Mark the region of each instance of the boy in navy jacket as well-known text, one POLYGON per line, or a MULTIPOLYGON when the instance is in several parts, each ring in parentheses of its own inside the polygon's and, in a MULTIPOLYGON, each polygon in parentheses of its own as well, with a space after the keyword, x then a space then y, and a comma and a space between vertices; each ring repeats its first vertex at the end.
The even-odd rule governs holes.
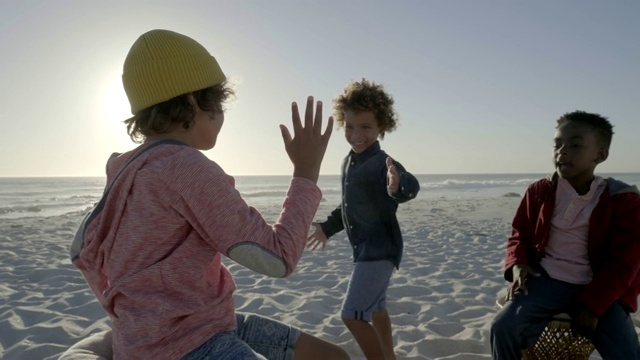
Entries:
POLYGON ((403 246, 402 236, 396 216, 398 204, 415 198, 419 190, 419 184, 416 178, 390 157, 381 149, 378 139, 383 139, 385 134, 394 130, 397 125, 397 116, 394 111, 392 97, 384 91, 382 86, 364 79, 349 84, 341 95, 334 99, 335 120, 338 125, 345 127, 345 136, 352 149, 342 162, 342 202, 323 223, 313 223, 314 231, 309 237, 309 245, 313 250, 319 246, 324 247, 329 237, 342 230, 346 230, 352 249, 355 264, 341 312, 341 317, 358 343, 367 359, 395 359, 393 348, 390 319, 385 306, 386 292, 393 269, 399 267, 403 246))

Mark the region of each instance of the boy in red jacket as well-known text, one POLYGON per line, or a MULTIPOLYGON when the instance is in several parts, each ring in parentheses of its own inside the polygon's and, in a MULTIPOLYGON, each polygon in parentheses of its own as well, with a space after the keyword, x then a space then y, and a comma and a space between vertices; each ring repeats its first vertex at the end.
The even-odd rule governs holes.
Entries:
POLYGON ((558 120, 554 140, 553 158, 556 171, 549 179, 542 179, 530 185, 514 217, 511 236, 507 244, 504 276, 511 284, 509 291, 510 300, 496 317, 491 328, 491 346, 494 359, 522 359, 521 351, 536 341, 553 315, 564 312, 572 316, 572 325, 581 333, 590 339, 603 359, 640 359, 640 343, 629 313, 637 311, 637 299, 640 292, 640 195, 636 186, 630 186, 620 181, 593 175, 596 166, 607 159, 613 131, 609 120, 597 114, 577 111, 564 115, 558 120))

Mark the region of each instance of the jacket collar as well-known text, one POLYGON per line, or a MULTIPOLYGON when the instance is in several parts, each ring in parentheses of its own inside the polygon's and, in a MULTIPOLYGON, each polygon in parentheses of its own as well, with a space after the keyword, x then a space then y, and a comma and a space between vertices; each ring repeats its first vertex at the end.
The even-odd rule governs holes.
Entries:
MULTIPOLYGON (((631 193, 640 194, 640 192, 636 185, 630 185, 619 180, 610 177, 605 178, 609 194, 613 196, 614 195, 625 193, 631 193)), ((548 178, 555 190, 559 177, 557 171, 552 174, 546 177, 548 178)))
POLYGON ((350 151, 350 155, 351 157, 359 162, 361 162, 365 161, 370 158, 381 149, 379 142, 380 141, 376 141, 361 153, 357 154, 352 150, 350 151))

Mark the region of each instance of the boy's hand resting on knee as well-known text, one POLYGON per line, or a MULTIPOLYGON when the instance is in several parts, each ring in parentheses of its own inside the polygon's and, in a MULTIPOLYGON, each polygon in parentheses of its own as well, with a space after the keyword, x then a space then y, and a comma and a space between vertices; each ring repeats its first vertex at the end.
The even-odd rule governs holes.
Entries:
POLYGON ((587 338, 591 338, 597 326, 598 322, 598 317, 585 305, 581 303, 576 302, 574 306, 570 310, 570 315, 572 319, 571 326, 579 333, 587 338))
POLYGON ((326 246, 327 238, 320 224, 314 222, 312 225, 315 228, 312 234, 308 236, 308 242, 307 247, 311 248, 311 250, 315 250, 320 245, 322 250, 326 246))
POLYGON ((318 101, 316 105, 315 116, 313 106, 314 100, 312 96, 308 96, 307 100, 304 119, 304 124, 301 123, 298 107, 294 101, 292 104, 292 121, 294 134, 293 139, 286 125, 280 125, 282 135, 287 153, 294 166, 294 177, 303 177, 317 183, 320 168, 333 128, 333 117, 329 117, 327 126, 323 135, 322 132, 322 102, 318 101))
POLYGON ((527 265, 525 264, 517 264, 512 267, 512 272, 513 282, 508 292, 507 299, 508 300, 512 299, 514 295, 515 295, 521 292, 525 295, 529 294, 525 284, 527 279, 529 275, 538 277, 540 274, 527 265))

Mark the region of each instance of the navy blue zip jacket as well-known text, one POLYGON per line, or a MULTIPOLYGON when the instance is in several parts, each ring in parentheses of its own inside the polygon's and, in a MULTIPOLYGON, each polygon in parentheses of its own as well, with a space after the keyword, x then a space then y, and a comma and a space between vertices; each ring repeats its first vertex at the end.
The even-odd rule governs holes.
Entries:
POLYGON ((324 233, 328 238, 345 228, 353 251, 354 262, 384 260, 391 260, 398 269, 401 261, 403 246, 403 242, 399 224, 396 215, 398 204, 415 198, 420 188, 418 180, 399 163, 394 161, 395 166, 400 176, 400 184, 397 192, 391 195, 387 194, 387 171, 386 160, 388 156, 381 148, 378 140, 362 153, 357 154, 352 151, 346 156, 342 165, 342 202, 330 215, 325 222, 320 224, 324 233))

